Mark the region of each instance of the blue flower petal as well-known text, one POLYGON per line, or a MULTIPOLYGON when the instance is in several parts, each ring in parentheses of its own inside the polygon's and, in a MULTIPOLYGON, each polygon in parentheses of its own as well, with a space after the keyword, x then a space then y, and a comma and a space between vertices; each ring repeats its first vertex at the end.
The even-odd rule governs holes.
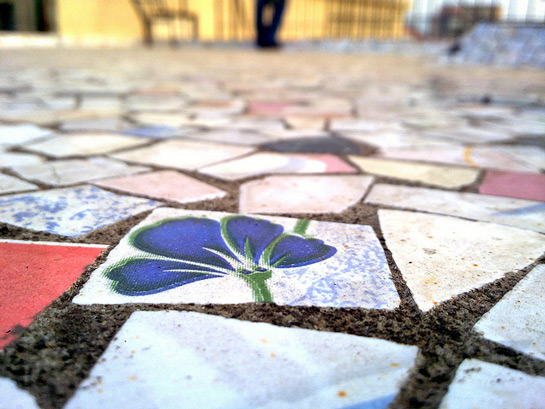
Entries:
POLYGON ((277 268, 286 268, 297 267, 316 263, 324 260, 334 255, 337 251, 334 247, 327 245, 322 241, 317 239, 306 239, 302 237, 293 235, 287 235, 278 241, 271 253, 269 261, 270 265, 277 268))
POLYGON ((106 272, 106 276, 113 281, 113 289, 117 292, 124 295, 135 296, 153 294, 194 282, 200 280, 218 277, 218 273, 213 270, 213 266, 207 267, 195 266, 185 263, 180 263, 175 261, 148 259, 131 259, 116 266, 106 272))
POLYGON ((218 221, 202 218, 189 217, 178 219, 168 219, 143 228, 136 231, 131 238, 131 244, 137 248, 149 253, 177 259, 198 262, 227 269, 234 270, 230 263, 223 258, 221 254, 232 258, 236 258, 229 249, 222 238, 220 225, 218 221), (220 252, 220 256, 213 252, 220 252))
POLYGON ((243 216, 236 216, 225 219, 223 224, 224 234, 229 242, 239 253, 248 257, 253 260, 255 264, 259 264, 259 260, 263 252, 267 247, 275 239, 284 231, 283 227, 265 220, 256 219, 243 216))

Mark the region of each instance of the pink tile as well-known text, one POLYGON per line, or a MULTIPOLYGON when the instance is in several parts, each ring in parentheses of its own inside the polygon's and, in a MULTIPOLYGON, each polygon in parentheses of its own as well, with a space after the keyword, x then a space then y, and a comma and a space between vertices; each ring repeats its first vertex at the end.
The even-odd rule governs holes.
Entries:
POLYGON ((526 199, 541 201, 545 201, 545 175, 542 174, 506 171, 498 171, 492 170, 486 172, 485 178, 478 191, 483 194, 508 197, 526 199))
POLYGON ((227 194, 221 190, 192 178, 174 171, 158 171, 134 176, 115 178, 97 181, 95 184, 102 187, 117 189, 124 192, 145 195, 157 199, 170 200, 182 203, 187 203, 224 197, 227 194))
POLYGON ((338 157, 333 155, 327 154, 299 154, 295 155, 301 158, 305 158, 311 160, 316 160, 322 162, 325 166, 324 173, 355 173, 358 171, 338 157))

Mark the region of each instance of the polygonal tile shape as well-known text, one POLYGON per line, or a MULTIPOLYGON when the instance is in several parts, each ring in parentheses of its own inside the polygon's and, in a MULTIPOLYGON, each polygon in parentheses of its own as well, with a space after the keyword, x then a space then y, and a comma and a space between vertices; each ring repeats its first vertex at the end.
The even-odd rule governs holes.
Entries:
POLYGON ((235 130, 226 129, 224 130, 215 130, 207 132, 202 132, 191 134, 189 138, 210 142, 252 146, 258 145, 278 139, 261 133, 239 130, 235 129, 235 130))
POLYGON ((10 406, 10 409, 40 409, 36 402, 34 397, 30 393, 25 390, 18 388, 16 382, 10 379, 6 378, 0 378, 0 395, 4 402, 9 402, 10 406))
POLYGON ((419 147, 417 148, 428 147, 449 147, 454 144, 451 142, 445 141, 430 137, 408 133, 407 131, 370 133, 360 132, 351 132, 347 131, 341 133, 343 137, 354 141, 371 145, 384 150, 393 149, 419 147))
POLYGON ((386 242, 420 310, 427 311, 442 302, 503 277, 506 273, 522 269, 544 254, 545 250, 545 235, 498 224, 469 221, 452 217, 402 211, 378 210, 379 220, 386 242))
POLYGON ((33 184, 26 182, 14 177, 4 174, 0 174, 0 194, 9 193, 32 190, 36 190, 37 186, 33 184))
POLYGON ((398 306, 399 300, 382 248, 371 227, 365 226, 272 217, 255 217, 213 212, 195 211, 162 208, 155 211, 129 233, 109 255, 108 260, 96 270, 73 302, 80 304, 154 303, 235 303, 272 301, 282 305, 313 305, 325 307, 355 307, 393 309, 398 306))
POLYGON ((544 151, 537 147, 525 146, 505 146, 501 147, 497 146, 453 146, 448 148, 404 149, 395 149, 383 151, 375 156, 384 158, 412 160, 485 168, 527 172, 538 172, 545 166, 544 157, 544 151))
POLYGON ((219 144, 205 143, 193 141, 181 140, 168 140, 159 143, 152 146, 133 150, 132 151, 109 155, 118 159, 139 163, 188 170, 194 170, 198 168, 244 155, 252 152, 255 148, 219 144))
POLYGON ((337 175, 333 176, 273 176, 243 184, 240 188, 240 213, 339 213, 358 202, 364 195, 373 181, 373 177, 354 175, 346 176, 337 175))
POLYGON ((475 324, 474 329, 478 332, 482 333, 485 338, 510 347, 518 351, 545 361, 545 265, 541 264, 536 267, 524 278, 475 324))
POLYGON ((115 194, 92 186, 83 186, 79 187, 47 190, 15 195, 0 196, 0 222, 6 223, 36 231, 42 231, 65 236, 78 236, 119 221, 147 210, 157 207, 160 203, 150 200, 115 194))
POLYGON ((150 170, 146 167, 128 165, 122 162, 106 158, 97 157, 97 158, 52 161, 36 165, 22 166, 14 167, 13 171, 25 179, 36 181, 54 186, 70 185, 110 177, 133 174, 150 170))
POLYGON ((98 155, 122 149, 139 146, 149 141, 142 138, 126 136, 121 134, 101 132, 103 133, 94 132, 96 133, 83 133, 67 135, 60 135, 41 141, 28 144, 24 146, 25 149, 31 151, 47 155, 56 158, 61 158, 71 156, 85 156, 98 155))
POLYGON ((542 408, 545 401, 545 377, 532 376, 520 371, 475 359, 465 359, 458 368, 454 379, 451 384, 447 393, 440 404, 439 409, 465 409, 486 408, 503 409, 526 408, 542 408))
POLYGON ((383 184, 375 184, 364 202, 380 205, 455 216, 471 219, 492 222, 545 233, 545 204, 541 202, 476 194, 463 192, 454 192, 432 189, 393 185, 383 184))
POLYGON ((440 139, 471 144, 477 144, 508 141, 508 140, 513 139, 513 135, 505 131, 502 132, 498 129, 492 130, 485 128, 478 128, 470 126, 466 126, 466 127, 443 129, 431 131, 427 131, 426 135, 440 139))
POLYGON ((364 149, 358 145, 350 141, 344 139, 332 137, 307 137, 305 138, 289 139, 266 144, 262 146, 264 149, 277 152, 310 153, 325 153, 347 155, 349 154, 356 155, 364 153, 364 149))
POLYGON ((26 327, 32 322, 34 317, 71 286, 74 282, 83 272, 85 267, 93 262, 107 246, 100 245, 70 244, 42 242, 26 242, 6 240, 0 240, 0 296, 2 300, 0 307, 0 331, 3 335, 0 339, 0 349, 15 339, 22 328, 26 327))
POLYGON ((219 198, 224 197, 227 193, 219 189, 190 177, 174 171, 158 171, 156 172, 102 180, 92 183, 98 186, 119 190, 128 193, 148 196, 155 199, 164 200, 170 200, 182 203, 188 203, 219 198))
POLYGON ((67 132, 87 131, 104 132, 121 132, 127 129, 131 126, 128 122, 122 120, 117 117, 96 117, 96 114, 90 113, 88 118, 76 118, 65 121, 60 125, 60 130, 67 132))
POLYGON ((23 125, 0 125, 0 145, 17 145, 47 136, 53 133, 48 129, 40 128, 34 125, 25 124, 23 125))
POLYGON ((256 153, 244 158, 234 160, 223 163, 202 168, 200 172, 206 174, 225 180, 235 180, 269 173, 273 174, 278 173, 355 173, 356 169, 352 167, 338 157, 333 155, 325 154, 291 154, 269 153, 256 153))
POLYGON ((416 182, 420 182, 432 185, 448 188, 458 188, 473 183, 479 175, 479 171, 471 168, 453 167, 404 161, 386 160, 375 158, 371 158, 355 156, 350 156, 349 159, 362 170, 372 174, 416 182))
POLYGON ((479 192, 483 194, 542 201, 545 201, 545 175, 534 173, 513 172, 505 171, 487 171, 484 179, 479 188, 479 192))
POLYGON ((183 129, 165 125, 154 125, 148 126, 139 127, 128 130, 123 133, 139 137, 157 139, 170 139, 168 138, 187 136, 188 131, 183 129))
POLYGON ((0 168, 11 168, 15 166, 26 166, 35 165, 43 163, 44 159, 39 156, 31 154, 27 154, 15 152, 3 152, 0 147, 0 168))
POLYGON ((321 118, 311 117, 300 115, 301 116, 291 115, 287 115, 284 119, 290 128, 299 129, 312 129, 321 130, 325 129, 326 122, 326 118, 321 118))
POLYGON ((181 113, 153 112, 142 112, 132 113, 130 116, 133 120, 145 126, 163 126, 178 127, 188 125, 190 121, 189 115, 181 113))
POLYGON ((331 333, 306 329, 278 327, 270 324, 250 322, 191 312, 175 311, 137 311, 132 314, 64 409, 75 409, 80 407, 102 409, 126 407, 141 409, 153 407, 186 407, 207 409, 278 408, 323 409, 349 407, 385 409, 394 398, 415 361, 418 348, 388 341, 339 333, 331 333))
POLYGON ((395 131, 404 130, 404 128, 401 124, 392 122, 380 121, 376 121, 364 119, 338 119, 336 120, 332 120, 329 128, 333 131, 340 132, 348 131, 369 132, 395 131))

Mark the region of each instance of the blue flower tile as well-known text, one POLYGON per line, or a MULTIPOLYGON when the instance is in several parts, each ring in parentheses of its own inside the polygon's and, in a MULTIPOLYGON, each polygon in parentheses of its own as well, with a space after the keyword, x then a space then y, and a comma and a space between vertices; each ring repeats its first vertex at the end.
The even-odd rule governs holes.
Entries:
POLYGON ((78 236, 119 221, 144 211, 157 207, 161 202, 116 194, 91 186, 78 186, 80 187, 49 190, 16 195, 2 196, 0 200, 0 221, 9 224, 37 231, 41 231, 66 236, 78 236))
POLYGON ((130 232, 111 253, 106 263, 94 272, 90 280, 74 301, 81 304, 146 302, 151 303, 216 303, 271 302, 286 305, 306 305, 392 309, 398 306, 399 300, 382 247, 370 226, 353 225, 273 217, 249 216, 220 213, 171 209, 158 209, 130 232))

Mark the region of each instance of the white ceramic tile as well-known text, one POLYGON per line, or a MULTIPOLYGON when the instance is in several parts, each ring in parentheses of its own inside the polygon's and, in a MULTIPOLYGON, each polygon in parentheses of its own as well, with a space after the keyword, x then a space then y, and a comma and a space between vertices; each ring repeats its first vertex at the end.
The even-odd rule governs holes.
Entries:
POLYGON ((27 154, 14 152, 5 152, 0 149, 0 168, 9 168, 18 166, 35 165, 43 163, 44 159, 39 156, 31 154, 27 154))
POLYGON ((49 129, 40 128, 34 125, 25 124, 23 125, 0 125, 0 145, 17 145, 37 139, 53 134, 49 129))
POLYGON ((415 361, 417 348, 383 340, 303 329, 278 327, 270 324, 249 322, 190 312, 166 311, 153 312, 140 311, 133 313, 64 409, 89 408, 104 409, 126 407, 137 409, 161 408, 244 409, 326 409, 343 407, 384 408, 392 401, 415 361))
POLYGON ((33 184, 26 182, 14 177, 3 174, 0 174, 0 194, 31 190, 36 190, 37 186, 33 184))
POLYGON ((204 141, 238 145, 245 145, 252 146, 274 141, 278 139, 261 133, 237 130, 229 130, 217 130, 206 132, 193 133, 189 137, 192 139, 196 139, 204 141))
POLYGON ((28 392, 18 387, 15 381, 7 378, 0 378, 0 404, 2 408, 11 409, 40 409, 36 402, 34 397, 28 392))
POLYGON ((182 113, 151 112, 137 112, 130 115, 131 119, 143 125, 156 126, 165 126, 178 127, 190 124, 191 120, 189 119, 189 115, 182 113))
POLYGON ((93 113, 92 116, 88 118, 75 118, 71 119, 69 118, 60 125, 60 130, 67 132, 89 131, 102 132, 121 132, 129 128, 131 125, 127 122, 121 119, 116 116, 112 117, 96 117, 93 113))
POLYGON ((365 226, 272 217, 231 215, 227 213, 166 209, 158 209, 130 232, 110 254, 107 261, 96 270, 74 301, 79 304, 156 303, 234 303, 271 301, 283 305, 306 305, 392 309, 398 307, 399 299, 382 248, 371 227, 365 226))
POLYGON ((133 150, 126 152, 110 155, 116 158, 127 161, 164 167, 169 167, 179 169, 192 170, 247 154, 255 149, 251 147, 236 146, 221 144, 205 143, 196 141, 178 140, 167 140, 148 147, 133 150))
POLYGON ((97 157, 83 160, 78 159, 66 160, 52 161, 36 165, 13 167, 13 171, 22 177, 26 179, 56 186, 68 185, 110 177, 133 174, 149 170, 149 168, 141 166, 131 166, 121 162, 106 158, 97 157))
POLYGON ((545 265, 541 264, 536 267, 524 278, 489 311, 477 323, 473 329, 483 334, 485 338, 497 342, 534 357, 545 360, 545 265))
POLYGON ((124 177, 101 180, 93 183, 97 186, 116 189, 128 193, 143 195, 156 199, 163 200, 170 200, 182 203, 187 203, 220 198, 226 196, 226 192, 198 180, 174 171, 158 171, 150 173, 134 175, 124 177))
POLYGON ((91 133, 82 133, 67 135, 60 135, 38 142, 27 144, 23 147, 27 150, 47 155, 52 157, 59 158, 71 156, 86 156, 102 154, 126 148, 135 147, 147 143, 149 140, 139 137, 134 137, 122 135, 114 133, 97 132, 91 133))
POLYGON ((201 173, 208 174, 226 180, 234 180, 270 173, 354 173, 356 170, 344 162, 336 156, 324 154, 292 154, 270 153, 257 153, 246 157, 206 167, 199 169, 201 173))
POLYGON ((354 175, 346 176, 337 175, 333 176, 273 176, 243 184, 240 188, 240 213, 339 213, 360 201, 373 181, 373 177, 354 175))
POLYGON ((366 198, 366 203, 375 204, 462 217, 470 219, 493 222, 541 232, 545 232, 545 204, 541 202, 522 199, 508 198, 461 192, 453 192, 431 189, 383 184, 376 184, 366 198))
POLYGON ((383 151, 376 155, 384 158, 414 160, 483 168, 498 169, 527 172, 539 172, 545 165, 544 163, 545 151, 537 147, 503 146, 504 147, 494 146, 452 146, 447 148, 394 149, 383 151))
POLYGON ((347 131, 370 132, 393 131, 398 131, 406 129, 401 125, 394 122, 388 122, 376 121, 361 119, 337 119, 339 120, 332 120, 329 128, 333 131, 342 132, 347 131))
POLYGON ((478 170, 470 168, 439 166, 441 165, 426 164, 404 161, 386 160, 356 156, 350 156, 349 159, 362 170, 368 173, 399 179, 425 183, 431 185, 448 188, 459 188, 474 182, 479 174, 478 170))
POLYGON ((426 132, 426 135, 441 139, 471 144, 476 144, 508 141, 514 137, 509 132, 501 131, 497 129, 493 130, 486 128, 479 128, 467 126, 468 127, 456 128, 447 128, 426 132))
POLYGON ((150 200, 115 194, 92 186, 79 186, 81 187, 48 190, 0 197, 0 222, 6 223, 36 231, 42 231, 67 236, 78 236, 119 221, 144 211, 157 207, 161 203, 150 200))
POLYGON ((513 409, 517 408, 524 409, 539 409, 544 407, 545 397, 545 377, 532 376, 516 370, 474 359, 466 359, 457 370, 456 375, 440 405, 439 409, 513 409))
POLYGON ((407 283, 420 310, 427 311, 439 303, 503 277, 506 273, 519 270, 532 263, 545 252, 545 236, 538 233, 495 224, 464 220, 452 217, 402 211, 378 210, 380 224, 388 247, 392 252, 394 259, 407 283))
POLYGON ((371 133, 359 132, 352 132, 348 131, 340 133, 342 136, 357 142, 362 142, 384 150, 401 148, 424 147, 449 147, 453 145, 453 142, 441 140, 436 138, 426 137, 419 134, 418 135, 404 131, 392 132, 375 132, 371 133))

